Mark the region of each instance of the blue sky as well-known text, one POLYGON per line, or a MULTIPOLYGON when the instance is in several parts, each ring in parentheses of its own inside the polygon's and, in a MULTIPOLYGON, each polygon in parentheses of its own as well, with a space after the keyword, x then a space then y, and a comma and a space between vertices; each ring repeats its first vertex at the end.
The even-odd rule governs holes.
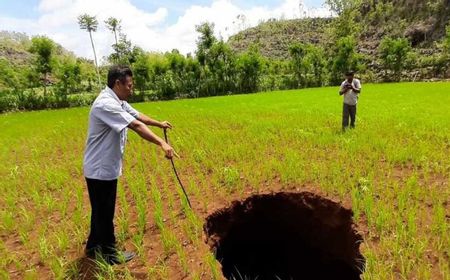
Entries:
MULTIPOLYGON (((188 1, 176 0, 172 0, 161 2, 163 1, 147 0, 130 0, 130 2, 140 9, 151 11, 165 5, 169 12, 168 22, 171 23, 175 22, 178 17, 181 16, 186 9, 193 5, 207 5, 211 3, 211 0, 192 0, 188 1)), ((17 18, 30 19, 37 19, 40 15, 38 8, 40 0, 0 0, 0 15, 17 18)), ((283 2, 279 0, 233 0, 232 2, 243 8, 250 8, 254 6, 266 6, 272 8, 283 2)), ((314 8, 318 8, 322 6, 325 0, 303 0, 306 6, 314 8)))
POLYGON ((122 31, 131 42, 149 51, 168 51, 176 48, 183 53, 194 52, 198 35, 195 30, 195 26, 204 22, 215 23, 215 35, 226 40, 230 36, 246 28, 254 26, 261 22, 272 18, 283 19, 299 18, 304 16, 315 17, 327 17, 331 16, 329 9, 324 4, 324 0, 195 0, 188 1, 176 0, 161 1, 150 0, 0 0, 0 30, 23 32, 30 36, 43 35, 52 39, 77 55, 89 58, 93 57, 90 44, 86 41, 87 35, 85 31, 79 29, 77 17, 85 13, 96 16, 99 23, 99 28, 93 36, 100 57, 107 56, 112 50, 113 38, 102 22, 109 17, 115 17, 121 20, 122 31), (237 15, 244 15, 245 20, 237 21, 237 15))

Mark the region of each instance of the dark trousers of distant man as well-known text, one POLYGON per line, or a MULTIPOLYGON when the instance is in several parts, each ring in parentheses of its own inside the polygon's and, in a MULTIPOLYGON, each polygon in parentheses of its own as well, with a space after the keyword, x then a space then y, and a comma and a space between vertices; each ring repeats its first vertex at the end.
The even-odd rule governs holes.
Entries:
POLYGON ((86 246, 86 253, 91 256, 95 256, 95 254, 101 254, 105 256, 112 256, 115 252, 115 248, 116 242, 114 232, 114 226, 113 222, 115 209, 117 186, 117 179, 109 181, 92 179, 86 178, 90 202, 92 211, 91 216, 90 232, 86 246))
POLYGON ((355 127, 356 115, 356 105, 351 105, 344 103, 343 104, 342 124, 342 129, 344 130, 348 128, 349 124, 349 117, 350 119, 350 128, 354 128, 355 127))

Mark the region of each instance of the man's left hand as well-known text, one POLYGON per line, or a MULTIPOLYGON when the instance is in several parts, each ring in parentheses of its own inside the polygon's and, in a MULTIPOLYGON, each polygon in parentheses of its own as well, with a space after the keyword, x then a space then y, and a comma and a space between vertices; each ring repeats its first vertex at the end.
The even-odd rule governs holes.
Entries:
POLYGON ((165 129, 172 129, 172 125, 167 121, 162 121, 164 122, 160 122, 160 128, 165 129))

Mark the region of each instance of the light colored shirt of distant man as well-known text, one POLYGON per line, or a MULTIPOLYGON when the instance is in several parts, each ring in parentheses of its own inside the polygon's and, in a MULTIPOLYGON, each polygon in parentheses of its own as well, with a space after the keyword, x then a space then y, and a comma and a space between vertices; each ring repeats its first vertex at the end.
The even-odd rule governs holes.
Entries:
POLYGON ((343 92, 344 98, 344 103, 348 105, 356 105, 358 101, 359 93, 361 89, 361 84, 360 80, 357 79, 352 76, 350 82, 348 78, 342 82, 340 91, 343 92))

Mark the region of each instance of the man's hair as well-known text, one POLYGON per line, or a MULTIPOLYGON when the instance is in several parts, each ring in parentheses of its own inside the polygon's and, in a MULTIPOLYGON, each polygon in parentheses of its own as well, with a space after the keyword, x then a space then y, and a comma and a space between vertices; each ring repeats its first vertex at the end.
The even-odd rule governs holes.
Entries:
POLYGON ((347 76, 354 76, 354 73, 356 72, 352 71, 348 71, 344 74, 347 76))
POLYGON ((113 88, 116 80, 118 80, 123 83, 125 82, 127 76, 128 76, 132 77, 133 75, 131 69, 127 66, 117 65, 115 65, 109 68, 108 75, 107 84, 109 88, 113 88))

